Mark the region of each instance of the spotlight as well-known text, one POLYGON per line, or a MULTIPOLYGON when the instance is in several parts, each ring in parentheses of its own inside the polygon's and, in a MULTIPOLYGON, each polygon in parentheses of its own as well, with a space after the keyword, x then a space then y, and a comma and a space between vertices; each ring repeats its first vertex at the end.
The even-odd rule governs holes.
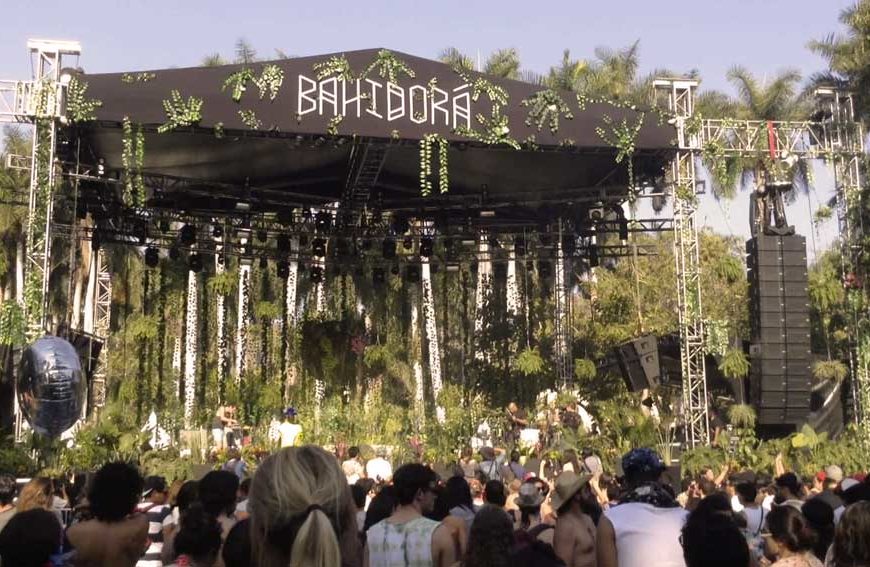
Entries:
POLYGON ((594 245, 590 245, 588 250, 589 264, 590 267, 598 267, 600 262, 599 261, 599 251, 597 245, 592 244, 594 245))
POLYGON ((410 236, 406 236, 403 240, 403 246, 405 250, 411 250, 413 247, 413 238, 410 236))
POLYGON ((180 242, 182 245, 189 246, 196 242, 196 226, 191 224, 185 224, 182 228, 180 232, 180 242))
POLYGON ((310 271, 310 278, 313 283, 322 283, 324 275, 322 267, 318 266, 313 266, 310 271))
POLYGON ((396 241, 392 238, 384 238, 382 245, 382 254, 383 258, 388 259, 392 259, 396 257, 396 241))
POLYGON ((262 256, 259 260, 259 265, 260 269, 265 270, 268 268, 268 258, 262 256))
POLYGON ((159 264, 159 250, 155 247, 148 247, 145 251, 144 258, 146 266, 150 268, 156 268, 159 264))
POLYGON ((563 235, 561 242, 563 255, 568 256, 573 256, 576 250, 576 237, 572 234, 563 235))
POLYGON ((315 214, 315 227, 319 232, 323 232, 328 231, 331 225, 332 218, 331 214, 327 212, 322 211, 315 214))
POLYGON ((216 224, 213 228, 212 234, 214 238, 218 239, 222 237, 223 235, 223 230, 221 226, 217 225, 216 224))
POLYGON ((552 272, 550 263, 548 262, 538 261, 538 272, 540 277, 546 279, 550 278, 552 276, 552 272))
POLYGON ((376 284, 383 284, 385 281, 385 272, 383 268, 377 267, 373 269, 372 275, 373 283, 376 284))
POLYGON ((446 266, 446 271, 449 272, 459 272, 460 270, 460 265, 456 263, 448 263, 446 266))
POLYGON ((276 239, 276 247, 278 252, 285 253, 290 252, 291 246, 290 238, 284 234, 280 234, 276 239))
POLYGON ((398 215, 393 217, 391 225, 394 234, 399 235, 403 234, 409 230, 409 223, 407 218, 400 215, 398 215))
POLYGON ((491 235, 488 239, 488 243, 491 248, 496 249, 500 248, 500 243, 497 236, 495 235, 491 235))
POLYGON ((514 239, 514 249, 515 255, 521 257, 526 255, 526 245, 524 237, 519 236, 514 239))
POLYGON ((268 232, 264 229, 262 229, 257 232, 257 238, 259 242, 264 243, 268 240, 268 232))
POLYGON ((180 252, 176 245, 170 248, 169 253, 169 258, 174 261, 177 261, 180 257, 180 252))
POLYGON ((414 283, 420 282, 420 270, 418 266, 414 265, 410 265, 406 266, 405 273, 405 277, 407 281, 414 283))
POLYGON ((325 257, 326 253, 326 241, 322 238, 317 238, 313 240, 312 246, 313 254, 318 257, 325 257))
POLYGON ((308 207, 306 207, 302 209, 302 216, 303 220, 310 220, 312 215, 312 210, 308 207))
POLYGON ((589 219, 593 222, 599 222, 603 220, 605 215, 605 211, 601 202, 598 202, 589 209, 587 214, 589 219))
POLYGON ((276 263, 276 273, 279 278, 283 279, 287 279, 289 275, 289 263, 283 260, 276 263))
POLYGON ((189 256, 188 262, 190 271, 197 273, 201 272, 203 268, 203 263, 202 259, 199 254, 194 253, 189 256))
POLYGON ((430 237, 426 236, 421 238, 420 243, 420 256, 428 258, 432 256, 434 251, 434 240, 430 237))

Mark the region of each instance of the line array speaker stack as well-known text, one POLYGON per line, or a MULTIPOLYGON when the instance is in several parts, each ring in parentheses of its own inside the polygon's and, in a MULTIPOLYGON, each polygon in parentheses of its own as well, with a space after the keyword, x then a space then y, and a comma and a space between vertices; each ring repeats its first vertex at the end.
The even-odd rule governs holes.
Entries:
POLYGON ((757 408, 759 425, 782 426, 798 425, 805 422, 810 411, 810 400, 812 389, 810 367, 810 331, 806 250, 805 238, 798 235, 759 235, 747 242, 747 262, 749 285, 751 334, 750 357, 750 389, 752 402, 757 408))
POLYGON ((658 338, 653 335, 646 335, 620 345, 616 350, 616 355, 620 371, 630 391, 641 391, 645 389, 653 390, 657 389, 661 381, 661 373, 658 349, 658 338))

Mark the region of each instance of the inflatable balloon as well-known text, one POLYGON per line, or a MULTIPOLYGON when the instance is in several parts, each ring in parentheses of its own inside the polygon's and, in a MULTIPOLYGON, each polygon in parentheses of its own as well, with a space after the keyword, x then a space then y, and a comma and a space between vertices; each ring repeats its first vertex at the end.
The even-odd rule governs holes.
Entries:
POLYGON ((24 350, 20 364, 17 386, 19 406, 31 427, 39 434, 55 437, 72 426, 80 417, 86 393, 86 384, 79 357, 74 347, 66 340, 53 336, 46 336, 37 340, 24 350))

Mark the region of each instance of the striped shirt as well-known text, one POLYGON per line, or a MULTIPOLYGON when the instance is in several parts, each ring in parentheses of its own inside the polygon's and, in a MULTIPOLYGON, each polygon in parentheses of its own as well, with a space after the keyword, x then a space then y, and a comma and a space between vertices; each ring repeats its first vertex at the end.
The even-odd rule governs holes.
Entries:
POLYGON ((136 567, 162 567, 161 555, 163 547, 163 532, 164 528, 171 526, 174 522, 170 507, 166 505, 158 505, 148 502, 142 502, 137 507, 137 511, 146 514, 149 522, 148 534, 149 546, 144 554, 136 564, 136 567))

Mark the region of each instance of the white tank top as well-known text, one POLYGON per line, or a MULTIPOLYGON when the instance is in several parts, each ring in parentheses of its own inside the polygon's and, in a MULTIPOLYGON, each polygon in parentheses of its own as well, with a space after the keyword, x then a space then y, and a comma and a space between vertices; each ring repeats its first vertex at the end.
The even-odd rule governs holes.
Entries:
POLYGON ((688 512, 680 508, 659 508, 643 503, 624 503, 609 509, 604 513, 613 525, 614 530, 619 567, 684 567, 685 563, 679 538, 688 512))

